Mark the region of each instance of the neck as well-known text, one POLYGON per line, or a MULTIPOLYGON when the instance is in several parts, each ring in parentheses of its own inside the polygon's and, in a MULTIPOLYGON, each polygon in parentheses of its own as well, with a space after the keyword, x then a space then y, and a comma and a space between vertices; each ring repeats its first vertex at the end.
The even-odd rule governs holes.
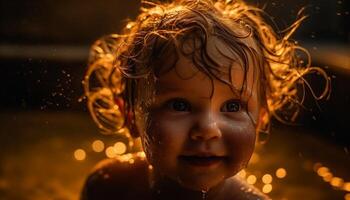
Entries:
POLYGON ((170 200, 174 199, 179 200, 177 199, 190 200, 206 200, 219 199, 219 196, 221 196, 222 190, 224 185, 224 181, 216 186, 209 189, 208 191, 194 190, 186 188, 181 185, 176 181, 168 178, 163 177, 161 178, 153 177, 152 192, 153 197, 154 195, 154 199, 161 200, 165 199, 170 200))

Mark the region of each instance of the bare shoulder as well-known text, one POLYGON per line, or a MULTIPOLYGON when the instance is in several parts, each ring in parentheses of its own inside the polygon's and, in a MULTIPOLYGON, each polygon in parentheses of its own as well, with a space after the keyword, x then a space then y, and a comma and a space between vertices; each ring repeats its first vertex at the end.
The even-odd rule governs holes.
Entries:
POLYGON ((238 200, 269 200, 271 199, 256 188, 254 186, 250 185, 243 179, 235 176, 227 180, 228 183, 225 189, 229 195, 226 196, 228 196, 227 200, 233 199, 238 200))
POLYGON ((95 166, 92 172, 88 177, 83 188, 81 196, 81 200, 114 199, 139 199, 140 196, 145 197, 148 192, 148 164, 143 156, 139 154, 128 154, 112 159, 107 159, 100 162, 95 166))

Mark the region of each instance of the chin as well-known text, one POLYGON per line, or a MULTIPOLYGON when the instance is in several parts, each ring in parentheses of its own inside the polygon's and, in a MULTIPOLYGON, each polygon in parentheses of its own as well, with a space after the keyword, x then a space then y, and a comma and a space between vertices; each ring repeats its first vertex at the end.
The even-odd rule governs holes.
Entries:
POLYGON ((189 176, 182 178, 178 179, 179 184, 183 187, 190 190, 197 191, 207 191, 212 188, 213 188, 223 182, 226 178, 224 177, 214 177, 216 178, 210 177, 200 177, 202 176, 196 177, 187 177, 189 176))

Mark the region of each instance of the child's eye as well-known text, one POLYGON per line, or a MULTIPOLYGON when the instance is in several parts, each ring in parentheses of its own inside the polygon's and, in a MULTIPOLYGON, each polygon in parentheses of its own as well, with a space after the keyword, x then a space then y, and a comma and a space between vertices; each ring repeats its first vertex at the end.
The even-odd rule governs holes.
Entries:
POLYGON ((230 100, 226 102, 221 109, 222 112, 237 112, 241 110, 241 104, 239 100, 230 100))
POLYGON ((169 109, 180 112, 187 112, 191 110, 191 106, 190 106, 189 102, 183 99, 171 99, 173 100, 169 100, 166 104, 169 109))

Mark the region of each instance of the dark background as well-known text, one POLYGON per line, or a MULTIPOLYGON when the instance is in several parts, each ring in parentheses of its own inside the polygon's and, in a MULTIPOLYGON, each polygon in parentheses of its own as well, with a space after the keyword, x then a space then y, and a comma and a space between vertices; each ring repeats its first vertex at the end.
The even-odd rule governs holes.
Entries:
MULTIPOLYGON (((29 127, 48 122, 45 113, 61 113, 49 116, 56 119, 67 118, 63 113, 73 113, 88 116, 85 106, 85 102, 78 101, 83 95, 81 82, 86 68, 89 46, 97 39, 103 35, 118 32, 125 23, 125 19, 135 17, 140 6, 140 0, 89 0, 83 1, 79 0, 61 1, 37 0, 26 1, 22 0, 1 0, 0 11, 0 65, 1 69, 0 78, 0 123, 2 127, 0 135, 2 153, 0 158, 15 156, 10 149, 21 148, 26 148, 28 141, 38 141, 47 136, 33 136, 37 139, 22 139, 31 137, 20 131, 10 131, 21 125, 20 119, 27 119, 29 127), (41 119, 36 123, 29 120, 37 117, 41 119)), ((300 120, 302 130, 306 129, 311 131, 301 131, 297 133, 328 142, 343 151, 345 158, 339 161, 339 165, 349 165, 349 150, 350 142, 349 138, 350 112, 350 61, 349 0, 286 0, 282 1, 274 0, 250 0, 254 4, 264 8, 275 22, 278 30, 283 30, 293 23, 299 10, 305 6, 305 14, 309 16, 302 24, 292 38, 307 48, 313 57, 313 65, 321 67, 326 70, 332 81, 332 91, 329 101, 319 101, 320 108, 316 107, 316 102, 311 99, 306 103, 313 111, 305 111, 300 120)), ((322 88, 322 81, 313 76, 310 80, 317 90, 322 88)), ((89 125, 89 130, 93 130, 90 135, 98 133, 91 121, 84 118, 89 125)), ((70 136, 67 132, 66 139, 75 138, 81 139, 85 136, 79 133, 70 136)), ((5 172, 0 171, 0 196, 7 193, 1 193, 1 177, 5 172)), ((274 121, 273 127, 284 126, 274 121)), ((70 129, 77 129, 71 124, 70 129)), ((69 123, 70 119, 66 119, 65 123, 69 123)), ((299 130, 300 125, 293 129, 299 130)), ((315 152, 323 149, 314 149, 315 152)))
MULTIPOLYGON (((132 1, 111 0, 99 1, 80 1, 76 0, 66 1, 55 1, 41 0, 25 1, 17 0, 7 1, 1 0, 1 9, 0 52, 2 75, 0 81, 0 111, 19 111, 40 110, 44 111, 71 110, 83 111, 85 105, 77 101, 83 94, 81 83, 87 59, 89 46, 98 38, 105 34, 118 32, 125 23, 125 19, 132 18, 137 14, 140 2, 136 0, 132 1)), ((313 65, 319 66, 325 69, 332 78, 332 94, 329 102, 320 102, 322 106, 321 111, 315 107, 313 113, 309 113, 302 123, 320 130, 320 135, 327 137, 338 143, 349 145, 349 140, 345 139, 350 132, 347 127, 350 122, 350 88, 348 90, 350 69, 349 64, 349 42, 350 38, 349 27, 349 1, 311 0, 265 1, 261 0, 250 1, 260 7, 265 7, 266 11, 276 23, 277 29, 282 30, 294 22, 299 9, 305 7, 305 14, 309 16, 297 31, 293 38, 298 41, 308 49, 313 56, 313 65)), ((323 85, 316 81, 315 85, 323 85)), ((316 104, 311 103, 311 108, 316 104)))

